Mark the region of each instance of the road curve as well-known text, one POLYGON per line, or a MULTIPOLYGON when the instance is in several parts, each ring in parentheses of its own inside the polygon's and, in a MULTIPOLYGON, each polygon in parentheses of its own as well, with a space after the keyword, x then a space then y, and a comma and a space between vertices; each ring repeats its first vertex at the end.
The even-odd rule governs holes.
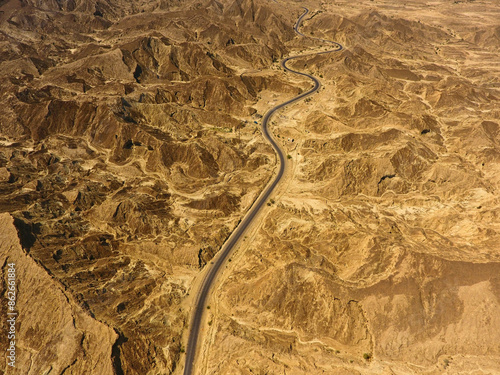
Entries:
MULTIPOLYGON (((291 60, 308 56, 329 53, 342 50, 342 46, 340 44, 318 38, 312 38, 335 46, 335 49, 322 52, 290 57, 286 58, 281 62, 281 66, 287 71, 306 77, 312 80, 314 84, 313 88, 289 100, 274 107, 267 112, 262 120, 262 131, 265 138, 272 146, 278 156, 280 164, 278 172, 271 184, 267 186, 265 190, 253 205, 250 210, 229 238, 223 247, 221 253, 217 256, 207 274, 198 293, 195 307, 191 322, 191 327, 186 352, 184 375, 192 375, 193 367, 196 356, 196 352, 202 319, 206 308, 205 306, 213 283, 231 251, 248 227, 258 213, 265 204, 276 187, 283 177, 285 169, 285 157, 283 151, 269 133, 268 124, 270 119, 275 112, 288 105, 298 101, 315 92, 320 88, 320 82, 314 77, 306 73, 296 71, 287 67, 286 63, 291 60)), ((304 8, 305 12, 300 17, 294 27, 294 30, 303 37, 307 37, 298 30, 303 19, 309 12, 308 8, 304 8)))

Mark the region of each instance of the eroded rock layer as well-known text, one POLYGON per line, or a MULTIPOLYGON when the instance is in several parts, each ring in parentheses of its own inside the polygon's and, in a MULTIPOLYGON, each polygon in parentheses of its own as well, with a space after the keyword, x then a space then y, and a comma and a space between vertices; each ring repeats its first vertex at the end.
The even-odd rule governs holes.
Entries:
MULTIPOLYGON (((19 374, 39 374, 48 371, 67 374, 148 374, 171 373, 178 367, 188 315, 181 303, 188 297, 192 281, 215 254, 272 175, 275 155, 260 135, 258 120, 262 115, 253 107, 264 89, 292 96, 300 91, 274 70, 262 71, 287 53, 286 42, 293 38, 290 15, 272 10, 266 2, 254 1, 200 2, 182 1, 9 1, 0 3, 0 125, 0 211, 11 214, 23 250, 10 248, 2 255, 22 260, 19 308, 24 317, 19 346, 19 374), (40 296, 29 306, 28 286, 40 296), (27 342, 35 337, 45 337, 34 346, 27 342), (34 268, 32 279, 23 279, 34 268)), ((0 339, 3 350, 6 337, 0 339)), ((0 371, 7 369, 2 361, 0 371)))
MULTIPOLYGON (((313 74, 323 82, 321 92, 279 113, 272 121, 273 132, 291 159, 285 180, 221 276, 207 311, 197 372, 205 374, 396 374, 494 374, 500 372, 500 324, 499 115, 499 5, 472 1, 343 1, 300 4, 258 0, 190 1, 47 1, 9 0, 0 3, 0 225, 2 268, 1 296, 6 296, 6 262, 16 262, 18 281, 18 367, 13 372, 1 361, 0 372, 26 374, 181 374, 185 338, 197 280, 271 176, 276 157, 260 135, 259 120, 266 110, 308 88, 310 83, 279 68, 283 56, 327 50, 324 43, 296 36, 292 28, 305 4, 311 11, 300 28, 304 34, 343 43, 343 51, 295 60, 292 68, 313 74)), ((1 352, 9 346, 5 335, 0 335, 1 352)), ((0 326, 5 333, 7 322, 2 318, 0 326)))
MULTIPOLYGON (((291 157, 292 165, 286 190, 271 203, 262 225, 247 242, 240 254, 234 257, 212 302, 202 373, 345 374, 494 374, 500 371, 499 321, 500 305, 499 137, 499 75, 498 5, 470 2, 415 2, 371 1, 363 2, 308 3, 312 11, 303 22, 302 33, 344 44, 342 52, 312 56, 295 61, 294 68, 317 76, 323 84, 320 93, 288 109, 275 119, 275 132, 291 157)), ((305 40, 299 52, 325 51, 326 46, 317 41, 305 40)))

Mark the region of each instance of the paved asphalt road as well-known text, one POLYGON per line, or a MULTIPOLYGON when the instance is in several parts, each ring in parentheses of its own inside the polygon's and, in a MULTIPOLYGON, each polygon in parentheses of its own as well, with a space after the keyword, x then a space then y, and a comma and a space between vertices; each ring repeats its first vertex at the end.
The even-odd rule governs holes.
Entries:
MULTIPOLYGON (((320 87, 320 83, 316 78, 309 74, 296 71, 287 67, 286 63, 291 60, 303 57, 308 55, 302 55, 300 56, 288 57, 281 62, 282 67, 287 71, 310 78, 314 83, 314 87, 296 97, 276 106, 267 112, 262 120, 262 131, 264 136, 274 149, 278 156, 280 163, 278 174, 255 203, 225 244, 221 253, 217 256, 212 266, 207 273, 197 297, 194 313, 192 317, 190 333, 186 353, 186 359, 184 371, 184 375, 191 375, 193 371, 193 367, 196 356, 196 352, 202 318, 206 308, 206 303, 210 290, 215 279, 233 248, 257 214, 266 203, 277 185, 283 177, 285 166, 285 157, 282 150, 269 133, 268 124, 270 119, 275 112, 288 105, 302 99, 307 96, 317 91, 320 87)), ((335 49, 314 54, 323 54, 341 50, 342 46, 338 43, 332 42, 317 38, 313 38, 335 46, 335 49)), ((301 15, 293 29, 300 35, 307 37, 298 30, 303 19, 310 11, 305 7, 305 12, 301 15)))

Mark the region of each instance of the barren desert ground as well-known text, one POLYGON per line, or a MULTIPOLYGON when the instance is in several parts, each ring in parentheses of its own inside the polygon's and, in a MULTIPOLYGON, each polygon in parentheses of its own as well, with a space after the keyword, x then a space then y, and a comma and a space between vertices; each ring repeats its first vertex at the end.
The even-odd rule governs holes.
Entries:
POLYGON ((272 108, 312 88, 312 79, 284 70, 280 61, 291 56, 305 56, 288 61, 288 68, 316 77, 320 90, 276 112, 269 121, 268 130, 286 156, 283 177, 220 268, 204 302, 192 373, 197 375, 240 374, 353 374, 500 375, 500 4, 496 1, 462 0, 363 0, 359 1, 205 0, 6 0, 0 2, 0 262, 2 266, 0 313, 0 374, 63 375, 183 374, 194 313, 204 279, 221 256, 225 243, 278 172, 280 160, 260 129, 264 116, 272 108), (298 28, 302 36, 293 29, 306 7, 308 11, 298 28), (326 53, 333 45, 325 41, 340 43, 342 49, 326 53))

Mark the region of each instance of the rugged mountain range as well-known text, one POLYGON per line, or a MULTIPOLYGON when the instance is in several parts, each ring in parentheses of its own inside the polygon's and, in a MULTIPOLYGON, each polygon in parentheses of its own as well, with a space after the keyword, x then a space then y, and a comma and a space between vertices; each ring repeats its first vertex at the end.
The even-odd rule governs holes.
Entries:
POLYGON ((192 278, 210 260, 271 176, 274 157, 254 122, 260 115, 253 106, 264 88, 291 94, 299 90, 274 73, 263 79, 258 70, 268 66, 288 52, 285 44, 294 36, 288 18, 270 9, 265 2, 244 1, 220 2, 30 1, 7 1, 1 3, 1 70, 0 210, 10 213, 22 244, 5 255, 23 259, 23 272, 46 273, 45 281, 24 282, 20 285, 18 306, 27 321, 20 329, 21 340, 18 367, 36 375, 48 371, 80 374, 93 367, 97 373, 168 373, 175 370, 181 349, 181 338, 188 317, 185 310, 180 310, 180 302, 187 296, 192 278), (29 343, 27 337, 40 338, 29 343))
MULTIPOLYGON (((373 374, 495 373, 499 371, 499 232, 499 65, 498 4, 441 0, 430 3, 385 1, 285 3, 261 0, 187 1, 0 1, 0 255, 4 280, 0 295, 5 296, 7 260, 17 265, 19 323, 16 371, 0 364, 0 372, 26 374, 151 374, 180 373, 194 294, 204 270, 273 174, 276 163, 273 151, 260 135, 260 119, 267 109, 309 88, 310 82, 280 70, 279 61, 288 55, 310 54, 289 64, 295 69, 313 74, 323 83, 320 92, 278 114, 272 121, 272 132, 289 154, 286 179, 229 263, 214 292, 207 315, 198 369, 200 373, 373 374), (304 34, 343 43, 342 52, 316 55, 329 47, 322 42, 297 36, 292 29, 305 4, 311 11, 300 29, 304 34)), ((0 350, 8 348, 7 337, 1 334, 0 350)), ((0 313, 6 317, 7 304, 1 303, 0 313)))

